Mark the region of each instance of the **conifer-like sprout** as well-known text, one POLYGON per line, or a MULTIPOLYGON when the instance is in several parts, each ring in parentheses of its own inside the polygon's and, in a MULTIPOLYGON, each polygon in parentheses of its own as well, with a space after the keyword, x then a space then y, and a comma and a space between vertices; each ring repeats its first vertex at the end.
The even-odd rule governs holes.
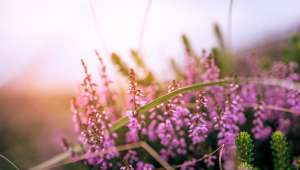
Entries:
POLYGON ((254 152, 253 154, 254 147, 252 139, 250 135, 246 132, 240 132, 236 139, 237 153, 238 160, 242 165, 242 163, 246 163, 248 165, 252 165, 254 158, 254 152))
POLYGON ((289 145, 286 138, 285 137, 282 132, 278 131, 277 131, 272 134, 271 144, 273 160, 274 169, 277 170, 289 170, 291 169, 291 165, 289 149, 289 145))

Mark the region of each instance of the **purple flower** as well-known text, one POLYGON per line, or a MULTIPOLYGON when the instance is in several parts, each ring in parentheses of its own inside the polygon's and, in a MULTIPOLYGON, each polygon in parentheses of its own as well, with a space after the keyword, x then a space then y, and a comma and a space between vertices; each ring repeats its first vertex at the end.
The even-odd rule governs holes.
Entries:
POLYGON ((127 115, 129 118, 129 122, 127 126, 129 129, 129 130, 126 134, 126 142, 128 143, 137 142, 139 139, 139 132, 141 129, 141 125, 137 118, 133 116, 133 112, 128 110, 127 115))
POLYGON ((207 167, 211 167, 215 165, 216 156, 215 155, 207 154, 205 155, 204 156, 204 163, 205 163, 207 167))
POLYGON ((199 114, 194 114, 191 116, 191 120, 189 128, 189 136, 192 140, 193 144, 197 144, 203 142, 207 137, 208 130, 208 126, 206 122, 203 117, 205 114, 206 113, 201 113, 199 114))
POLYGON ((140 160, 137 164, 137 170, 154 170, 155 169, 153 165, 148 163, 145 163, 141 161, 140 160))
POLYGON ((218 79, 220 75, 220 70, 215 63, 215 61, 213 57, 213 56, 210 55, 206 57, 203 57, 202 61, 202 65, 204 66, 205 71, 201 76, 201 80, 204 81, 210 81, 218 79))
POLYGON ((134 170, 133 166, 131 165, 127 165, 129 166, 124 166, 120 167, 120 170, 134 170))
POLYGON ((235 138, 239 131, 239 129, 238 125, 243 123, 240 118, 245 116, 243 114, 243 109, 240 104, 241 103, 241 99, 238 94, 237 92, 238 86, 232 84, 228 90, 229 94, 228 93, 228 98, 225 102, 225 107, 221 113, 220 111, 221 114, 215 125, 215 127, 219 130, 218 137, 218 144, 219 146, 224 145, 224 154, 226 154, 222 157, 225 159, 231 151, 235 146, 235 138))
POLYGON ((193 158, 194 159, 186 161, 181 165, 180 170, 194 170, 196 166, 197 160, 193 158))
POLYGON ((139 160, 138 156, 136 151, 130 150, 126 153, 126 154, 123 159, 128 161, 130 165, 131 164, 132 165, 139 160))
POLYGON ((80 93, 78 97, 72 100, 72 110, 74 115, 75 129, 80 135, 79 136, 80 143, 82 143, 85 149, 88 160, 89 163, 95 165, 101 165, 102 169, 106 169, 110 167, 106 160, 110 159, 113 157, 118 156, 118 153, 116 149, 112 149, 116 146, 114 140, 117 136, 117 134, 108 132, 111 124, 108 116, 101 105, 100 99, 97 93, 96 86, 92 81, 91 76, 88 72, 87 67, 82 59, 82 64, 84 68, 85 75, 86 75, 81 86, 80 93), (99 156, 92 156, 97 152, 101 151, 104 149, 111 149, 112 152, 99 156))
POLYGON ((263 108, 264 107, 260 106, 256 109, 254 116, 252 132, 253 133, 255 138, 260 140, 264 140, 268 138, 270 136, 272 131, 271 127, 269 127, 264 125, 264 121, 267 117, 267 116, 263 110, 263 108))

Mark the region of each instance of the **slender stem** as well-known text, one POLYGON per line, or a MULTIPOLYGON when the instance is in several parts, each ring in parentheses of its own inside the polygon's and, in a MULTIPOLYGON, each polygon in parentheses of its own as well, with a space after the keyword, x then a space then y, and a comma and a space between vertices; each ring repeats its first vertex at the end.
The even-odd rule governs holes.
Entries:
POLYGON ((121 145, 114 147, 108 148, 102 151, 93 153, 94 154, 85 154, 81 156, 76 157, 73 159, 69 161, 65 162, 62 164, 61 165, 72 163, 73 163, 83 160, 99 156, 103 156, 105 154, 110 153, 116 149, 116 150, 120 152, 128 150, 135 149, 140 147, 140 142, 135 142, 137 143, 124 144, 126 145, 121 145))
POLYGON ((222 158, 223 150, 225 145, 223 144, 220 150, 219 155, 219 160, 218 158, 219 164, 219 169, 222 170, 222 158))
POLYGON ((4 155, 0 154, 0 158, 4 159, 5 160, 15 168, 15 169, 20 170, 20 169, 16 164, 11 161, 6 157, 4 155))
POLYGON ((92 1, 94 0, 89 0, 89 4, 92 16, 93 21, 95 26, 98 37, 99 40, 102 46, 102 49, 104 54, 109 54, 106 52, 110 52, 106 50, 108 49, 107 48, 101 32, 100 25, 96 12, 96 10, 95 10, 93 2, 92 1))
MULTIPOLYGON (((57 167, 58 164, 64 161, 70 157, 71 156, 70 152, 66 151, 68 152, 66 152, 59 154, 54 157, 50 159, 48 159, 48 160, 29 169, 30 170, 42 170, 49 169, 55 167, 57 167)), ((75 150, 73 151, 75 152, 79 152, 81 149, 82 148, 78 145, 77 145, 71 149, 75 150)))
MULTIPOLYGON (((291 113, 296 115, 300 115, 300 112, 297 112, 290 109, 276 106, 272 105, 267 105, 263 104, 262 106, 264 109, 268 109, 271 110, 284 112, 291 113)), ((255 103, 254 104, 250 103, 247 103, 243 106, 250 107, 256 107, 261 106, 255 103)))
POLYGON ((227 23, 228 31, 227 29, 228 33, 228 36, 230 48, 232 48, 232 16, 233 6, 234 0, 230 0, 229 7, 227 22, 229 23, 227 23))
POLYGON ((150 9, 152 2, 152 0, 148 0, 145 13, 143 19, 142 25, 139 38, 138 50, 140 53, 141 55, 142 53, 143 45, 144 35, 146 27, 147 22, 150 9))
POLYGON ((99 156, 103 156, 105 154, 110 153, 115 149, 119 151, 119 152, 133 149, 140 148, 140 147, 146 150, 155 160, 161 164, 164 169, 169 170, 173 170, 175 169, 159 156, 159 155, 150 145, 143 141, 138 142, 129 144, 121 145, 116 147, 112 147, 104 150, 100 152, 94 152, 96 153, 85 155, 87 154, 77 157, 73 158, 72 160, 66 161, 62 163, 54 165, 50 167, 44 168, 38 169, 40 168, 33 169, 36 170, 46 169, 58 167, 66 164, 73 163, 83 160, 99 156))
MULTIPOLYGON (((213 151, 209 153, 204 155, 204 156, 197 160, 195 161, 198 162, 199 162, 205 159, 207 157, 205 156, 210 156, 215 154, 217 152, 224 147, 223 145, 219 147, 213 151)), ((182 164, 175 166, 175 168, 180 168, 184 165, 182 164)))
POLYGON ((175 170, 170 164, 160 157, 160 156, 151 146, 146 143, 147 142, 141 141, 143 142, 140 142, 141 147, 145 149, 155 160, 161 164, 164 169, 169 170, 175 170))

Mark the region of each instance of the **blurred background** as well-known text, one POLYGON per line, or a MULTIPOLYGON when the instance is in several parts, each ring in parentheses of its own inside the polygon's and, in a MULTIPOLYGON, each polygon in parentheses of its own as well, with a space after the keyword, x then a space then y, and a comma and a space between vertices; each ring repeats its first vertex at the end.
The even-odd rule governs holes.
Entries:
MULTIPOLYGON (((279 1, 269 0, 233 1, 231 25, 228 18, 230 0, 162 0, 158 1, 140 0, 29 0, 0 0, 0 152, 22 168, 28 168, 61 152, 60 141, 61 137, 66 137, 75 142, 69 105, 70 98, 76 94, 76 90, 83 76, 80 59, 85 59, 95 79, 99 80, 97 76, 98 62, 93 50, 96 49, 100 52, 108 66, 111 79, 117 83, 116 72, 110 61, 110 54, 115 51, 126 61, 130 64, 129 58, 131 49, 139 49, 148 65, 159 79, 169 79, 173 76, 169 68, 169 58, 175 58, 178 62, 183 61, 184 51, 180 38, 183 33, 188 35, 195 50, 200 53, 202 49, 209 49, 217 44, 212 28, 215 23, 219 24, 223 31, 226 40, 230 40, 232 51, 238 56, 247 56, 251 55, 277 57, 282 55, 287 49, 293 48, 293 37, 300 33, 300 0, 291 0, 279 1)), ((14 169, 9 164, 0 159, 0 169, 14 169)))

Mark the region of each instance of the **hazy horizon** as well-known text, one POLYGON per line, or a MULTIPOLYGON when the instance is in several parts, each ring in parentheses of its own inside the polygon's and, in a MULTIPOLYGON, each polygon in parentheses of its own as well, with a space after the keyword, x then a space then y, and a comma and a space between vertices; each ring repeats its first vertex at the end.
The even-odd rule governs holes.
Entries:
MULTIPOLYGON (((128 61, 131 48, 137 48, 144 14, 148 0, 107 1, 91 0, 96 13, 99 30, 96 29, 88 0, 84 1, 57 0, 45 1, 31 0, 27 1, 15 0, 1 0, 0 15, 0 78, 0 86, 7 82, 22 78, 29 83, 34 83, 50 87, 54 85, 77 85, 82 76, 80 62, 80 58, 86 59, 91 70, 96 75, 97 65, 96 58, 93 52, 96 48, 103 54, 105 61, 109 64, 110 71, 113 75, 112 67, 109 61, 109 53, 116 52, 128 61), (99 31, 105 44, 101 44, 98 35, 99 31)), ((215 45, 215 40, 212 30, 212 24, 219 23, 226 36, 229 0, 220 2, 216 0, 208 1, 202 1, 190 0, 186 1, 174 0, 166 0, 162 1, 152 1, 144 34, 143 53, 150 68, 154 69, 154 73, 165 72, 164 76, 170 75, 167 65, 159 65, 166 62, 171 57, 176 57, 176 60, 181 61, 184 54, 180 38, 181 33, 186 33, 190 38, 195 50, 208 49, 215 45)), ((269 0, 263 1, 254 0, 252 1, 235 1, 233 7, 232 30, 232 42, 234 50, 244 48, 258 41, 262 41, 264 37, 277 33, 277 35, 290 29, 294 26, 300 24, 300 12, 298 8, 300 1, 292 0, 278 2, 269 0)))

